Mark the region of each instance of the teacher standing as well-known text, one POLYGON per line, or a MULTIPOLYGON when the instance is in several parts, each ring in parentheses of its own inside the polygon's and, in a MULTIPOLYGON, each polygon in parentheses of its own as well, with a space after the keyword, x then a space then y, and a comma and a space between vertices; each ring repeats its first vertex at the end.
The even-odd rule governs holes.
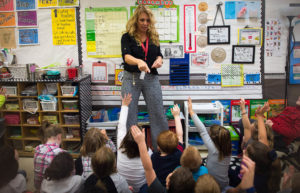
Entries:
POLYGON ((126 33, 122 35, 121 43, 122 55, 124 62, 124 73, 122 87, 122 95, 128 93, 132 93, 132 101, 129 108, 127 123, 127 128, 129 128, 137 123, 138 103, 141 91, 143 95, 147 106, 148 113, 150 117, 150 121, 152 144, 156 151, 156 141, 157 137, 161 131, 168 129, 168 124, 164 113, 161 86, 158 77, 157 68, 161 67, 163 63, 159 42, 159 36, 156 30, 154 17, 150 9, 143 5, 139 5, 135 10, 133 15, 126 24, 126 33))

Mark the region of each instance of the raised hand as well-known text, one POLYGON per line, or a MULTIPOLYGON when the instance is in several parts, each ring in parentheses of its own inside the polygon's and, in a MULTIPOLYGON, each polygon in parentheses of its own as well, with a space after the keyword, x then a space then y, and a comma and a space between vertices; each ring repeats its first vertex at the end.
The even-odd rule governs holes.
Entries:
POLYGON ((129 106, 129 104, 130 104, 132 99, 132 95, 129 93, 127 94, 125 94, 123 98, 122 96, 122 106, 129 106))
POLYGON ((145 133, 144 128, 142 131, 135 125, 134 124, 131 128, 131 133, 134 139, 137 144, 145 143, 145 133))
POLYGON ((192 100, 189 96, 188 101, 188 112, 189 112, 191 116, 195 113, 194 112, 192 108, 192 100))
POLYGON ((243 98, 241 98, 239 104, 240 104, 240 108, 242 112, 246 112, 245 105, 245 99, 243 98))
POLYGON ((176 103, 176 106, 175 104, 173 108, 171 108, 171 112, 174 117, 177 116, 181 115, 180 114, 180 109, 176 103))
POLYGON ((249 189, 249 188, 253 187, 254 183, 255 166, 255 162, 254 162, 248 157, 244 154, 242 162, 245 164, 241 164, 241 174, 243 175, 240 185, 239 183, 239 187, 243 190, 249 189))

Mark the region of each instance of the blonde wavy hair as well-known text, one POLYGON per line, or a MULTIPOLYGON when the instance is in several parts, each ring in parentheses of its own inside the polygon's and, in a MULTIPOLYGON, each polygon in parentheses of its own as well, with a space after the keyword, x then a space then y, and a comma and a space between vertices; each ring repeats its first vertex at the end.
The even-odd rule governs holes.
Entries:
POLYGON ((151 10, 147 7, 143 5, 139 5, 135 10, 132 17, 129 19, 126 25, 126 31, 130 36, 134 37, 138 44, 141 45, 141 43, 139 35, 137 31, 137 25, 139 16, 143 13, 145 13, 149 16, 150 22, 147 32, 147 35, 153 43, 154 44, 157 46, 159 46, 159 36, 156 30, 155 25, 156 22, 153 14, 151 10))

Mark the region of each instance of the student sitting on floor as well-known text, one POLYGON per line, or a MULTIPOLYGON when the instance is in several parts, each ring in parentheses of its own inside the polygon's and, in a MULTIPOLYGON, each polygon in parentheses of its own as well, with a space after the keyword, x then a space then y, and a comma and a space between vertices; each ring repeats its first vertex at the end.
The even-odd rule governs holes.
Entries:
POLYGON ((182 155, 180 159, 180 162, 181 166, 188 168, 193 173, 193 177, 195 181, 201 176, 205 174, 208 174, 208 171, 206 167, 205 166, 201 166, 202 162, 202 160, 201 156, 199 152, 195 147, 191 146, 189 146, 184 150, 182 155))
POLYGON ((145 140, 145 133, 144 128, 142 132, 137 126, 132 126, 131 128, 131 132, 133 137, 135 141, 138 145, 141 159, 145 171, 146 181, 147 179, 148 192, 151 193, 189 193, 193 192, 195 184, 195 182, 193 178, 193 176, 190 170, 184 167, 177 168, 176 170, 169 174, 166 180, 167 184, 166 183, 167 188, 161 184, 161 183, 158 179, 152 166, 152 164, 149 154, 148 156, 147 148, 145 140))
POLYGON ((63 151, 59 146, 60 146, 62 139, 62 137, 63 129, 56 125, 50 124, 46 121, 44 121, 40 130, 41 139, 44 144, 41 144, 35 148, 34 161, 34 184, 36 189, 39 190, 42 182, 43 180, 44 172, 56 155, 63 151))
POLYGON ((166 184, 166 178, 176 167, 180 165, 180 158, 184 149, 183 142, 183 133, 182 126, 180 118, 180 110, 178 106, 179 105, 174 105, 174 106, 171 110, 172 113, 174 117, 176 129, 176 134, 170 130, 162 131, 159 135, 157 139, 157 144, 159 152, 154 152, 151 157, 152 162, 154 171, 155 171, 157 177, 163 186, 164 185, 166 184))
POLYGON ((85 181, 93 172, 91 167, 91 163, 92 155, 100 148, 106 144, 106 146, 110 148, 115 152, 116 150, 115 146, 111 140, 108 137, 105 130, 101 130, 97 128, 90 128, 86 134, 83 141, 80 151, 81 156, 80 157, 76 159, 75 163, 76 175, 81 175, 85 181))
POLYGON ((44 175, 44 179, 41 186, 41 193, 80 193, 83 187, 83 183, 84 181, 81 176, 72 174, 74 169, 74 162, 72 157, 69 153, 65 152, 61 152, 54 158, 49 166, 46 170, 44 175))
POLYGON ((26 189, 26 181, 25 176, 20 173, 18 173, 19 164, 18 163, 18 154, 16 150, 9 146, 2 146, 0 149, 0 193, 22 193, 27 190, 26 189))
POLYGON ((84 193, 93 193, 97 192, 106 193, 131 193, 131 189, 130 191, 128 184, 124 178, 117 172, 115 155, 110 148, 104 146, 99 149, 96 152, 92 157, 92 168, 94 172, 93 174, 88 177, 84 184, 84 193))
POLYGON ((231 155, 231 140, 229 131, 223 127, 218 125, 214 125, 210 127, 209 134, 207 131, 205 126, 194 112, 192 108, 192 101, 190 97, 188 100, 188 109, 189 113, 195 124, 207 149, 208 149, 207 164, 208 173, 214 177, 221 187, 222 192, 225 187, 229 186, 229 182, 228 171, 230 163, 231 155))
MULTIPOLYGON (((283 152, 290 153, 294 151, 284 147, 288 146, 295 139, 300 137, 300 96, 299 96, 295 107, 286 107, 284 111, 282 112, 277 116, 267 120, 266 124, 271 127, 274 132, 275 140, 275 149, 281 151, 285 151, 283 152)), ((297 149, 293 150, 297 152, 297 149)))

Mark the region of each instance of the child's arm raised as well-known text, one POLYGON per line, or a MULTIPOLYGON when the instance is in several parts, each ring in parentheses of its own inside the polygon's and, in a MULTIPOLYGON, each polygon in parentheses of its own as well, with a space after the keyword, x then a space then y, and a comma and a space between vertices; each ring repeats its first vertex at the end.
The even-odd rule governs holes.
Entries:
POLYGON ((263 143, 269 147, 269 143, 267 139, 267 133, 264 121, 264 113, 268 111, 269 111, 270 107, 269 108, 269 104, 270 103, 266 102, 263 107, 258 107, 255 113, 256 113, 257 118, 258 122, 258 140, 262 143, 263 143))
POLYGON ((180 117, 180 109, 177 104, 171 109, 172 114, 174 117, 176 128, 176 134, 179 142, 183 144, 183 131, 181 122, 180 117))
POLYGON ((217 151, 218 151, 215 146, 208 133, 205 126, 194 112, 192 108, 192 101, 190 97, 189 96, 188 103, 188 110, 190 115, 193 120, 195 125, 205 144, 208 149, 209 153, 213 153, 217 151))
POLYGON ((118 126, 117 144, 118 149, 119 148, 121 143, 121 142, 125 136, 127 131, 126 127, 128 112, 128 107, 132 99, 131 96, 131 94, 125 94, 123 98, 122 96, 122 105, 120 115, 118 126))
POLYGON ((242 116, 242 123, 244 127, 244 142, 247 142, 251 137, 251 124, 248 117, 248 114, 245 107, 245 102, 244 98, 241 98, 240 103, 240 108, 242 116))
POLYGON ((141 160, 145 171, 145 175, 148 187, 152 184, 156 177, 156 176, 155 172, 153 168, 151 159, 148 153, 146 144, 145 139, 145 133, 144 128, 142 132, 137 126, 133 125, 131 128, 131 133, 136 143, 138 144, 140 155, 141 160))

